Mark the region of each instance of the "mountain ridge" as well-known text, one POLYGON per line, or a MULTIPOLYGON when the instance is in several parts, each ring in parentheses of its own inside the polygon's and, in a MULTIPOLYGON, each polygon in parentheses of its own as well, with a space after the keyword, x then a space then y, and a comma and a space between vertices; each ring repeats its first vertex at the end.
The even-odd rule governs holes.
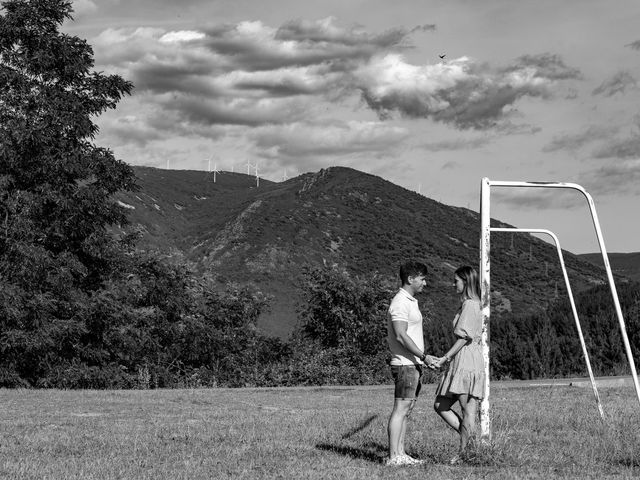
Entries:
MULTIPOLYGON (((301 175, 283 182, 271 182, 261 179, 258 188, 255 178, 240 173, 222 172, 215 177, 205 172, 154 169, 150 167, 134 167, 139 180, 140 191, 120 193, 116 199, 128 207, 131 224, 142 232, 139 248, 161 251, 170 258, 188 262, 197 270, 210 272, 223 284, 230 281, 251 284, 273 297, 271 311, 262 315, 258 325, 266 333, 286 338, 297 322, 297 308, 303 299, 300 287, 305 267, 337 265, 355 275, 379 274, 395 283, 399 264, 409 258, 423 260, 430 269, 429 284, 424 295, 420 297, 434 318, 451 318, 456 308, 451 285, 453 270, 460 264, 477 264, 479 215, 467 208, 448 206, 376 176, 345 167, 333 167, 301 175)), ((562 294, 564 286, 554 246, 529 235, 497 234, 492 236, 492 315, 521 315, 539 310, 562 294)), ((575 292, 604 282, 607 278, 601 268, 566 251, 565 260, 575 292)), ((492 218, 492 226, 509 226, 492 218)))
MULTIPOLYGON (((613 272, 619 275, 624 276, 633 280, 640 281, 640 252, 631 252, 627 253, 609 253, 607 254, 609 262, 613 272)), ((580 254, 578 256, 604 269, 604 264, 601 252, 580 254)))

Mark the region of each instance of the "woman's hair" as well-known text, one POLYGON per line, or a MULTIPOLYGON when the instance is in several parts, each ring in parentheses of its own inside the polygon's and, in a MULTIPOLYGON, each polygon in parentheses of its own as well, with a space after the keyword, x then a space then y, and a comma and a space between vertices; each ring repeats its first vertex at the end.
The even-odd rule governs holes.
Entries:
POLYGON ((480 299, 480 292, 479 277, 476 271, 473 267, 464 265, 460 267, 455 271, 455 275, 456 275, 462 279, 464 284, 464 288, 462 294, 463 299, 471 299, 476 298, 480 299))

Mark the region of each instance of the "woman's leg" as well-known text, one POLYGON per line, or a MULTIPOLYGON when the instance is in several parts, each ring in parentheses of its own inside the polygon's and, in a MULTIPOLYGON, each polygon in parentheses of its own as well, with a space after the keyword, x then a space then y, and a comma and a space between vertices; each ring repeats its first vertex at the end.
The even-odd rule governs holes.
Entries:
POLYGON ((462 421, 461 417, 452 409, 452 405, 459 399, 445 396, 437 396, 434 403, 434 409, 439 416, 452 428, 457 432, 460 432, 462 421))
POLYGON ((472 435, 475 430, 475 422, 477 414, 478 399, 474 397, 465 394, 458 397, 462 408, 462 420, 460 430, 460 434, 461 440, 460 447, 461 453, 465 450, 472 435))

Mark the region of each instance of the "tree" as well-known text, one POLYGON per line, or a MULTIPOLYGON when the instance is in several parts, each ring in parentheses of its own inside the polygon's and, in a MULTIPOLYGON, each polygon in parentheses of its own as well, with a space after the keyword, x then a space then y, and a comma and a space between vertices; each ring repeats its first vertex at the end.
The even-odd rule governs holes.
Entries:
POLYGON ((111 108, 132 89, 132 84, 117 76, 93 72, 93 51, 84 40, 60 32, 59 28, 66 19, 71 19, 71 2, 67 0, 7 0, 2 5, 0 20, 0 292, 0 348, 3 354, 3 375, 13 378, 19 374, 16 369, 31 369, 34 375, 63 358, 75 358, 88 327, 82 320, 91 296, 111 276, 119 274, 117 266, 122 260, 125 247, 106 230, 111 224, 126 224, 125 211, 111 198, 116 191, 135 189, 135 174, 127 164, 115 159, 111 151, 92 144, 98 130, 92 118, 111 108))
POLYGON ((336 267, 310 269, 306 272, 304 286, 305 302, 300 311, 302 322, 302 333, 309 338, 319 342, 324 348, 346 348, 352 351, 354 355, 367 355, 386 352, 386 332, 387 324, 386 317, 389 302, 393 295, 393 287, 379 275, 375 274, 365 277, 354 276, 336 267))

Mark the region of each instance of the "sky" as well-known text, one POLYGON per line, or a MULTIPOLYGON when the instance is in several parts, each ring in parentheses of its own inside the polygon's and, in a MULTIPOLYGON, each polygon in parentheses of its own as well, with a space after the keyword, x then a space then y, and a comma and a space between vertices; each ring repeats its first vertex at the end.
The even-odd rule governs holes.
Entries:
MULTIPOLYGON (((162 168, 246 172, 274 181, 333 166, 344 166, 370 173, 443 203, 478 210, 481 180, 567 182, 580 184, 593 196, 607 252, 640 252, 640 101, 640 1, 564 0, 330 0, 316 1, 290 0, 74 0, 74 20, 64 23, 63 31, 87 40, 94 48, 95 70, 120 75, 134 83, 133 93, 95 121, 101 129, 95 143, 111 149, 116 157, 130 164, 162 168)), ((575 253, 600 252, 586 200, 579 192, 550 189, 491 188, 491 216, 521 228, 547 228, 558 234, 562 247, 575 253)))

